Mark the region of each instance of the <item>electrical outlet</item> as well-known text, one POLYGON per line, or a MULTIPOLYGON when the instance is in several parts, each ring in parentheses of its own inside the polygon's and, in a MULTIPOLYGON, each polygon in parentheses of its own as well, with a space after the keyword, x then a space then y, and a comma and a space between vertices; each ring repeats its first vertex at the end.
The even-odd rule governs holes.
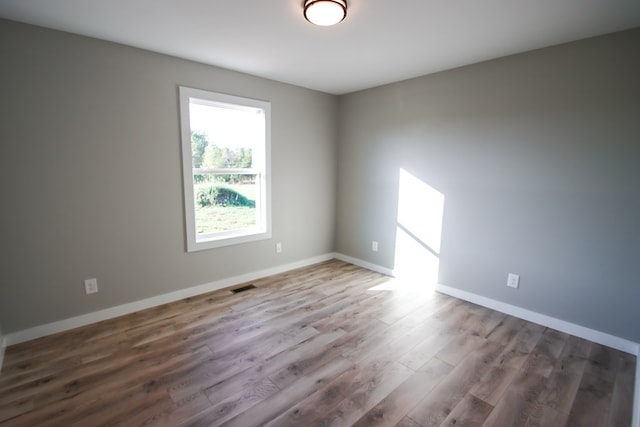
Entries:
POLYGON ((283 243, 279 242, 277 243, 276 244, 276 253, 281 253, 282 251, 282 244, 283 243))
POLYGON ((511 273, 508 274, 507 286, 513 288, 518 288, 519 286, 519 275, 511 273))
POLYGON ((378 250, 378 242, 376 241, 372 241, 372 244, 371 249, 373 252, 377 252, 378 250))
POLYGON ((86 295, 97 293, 98 291, 98 285, 97 280, 96 278, 92 278, 84 281, 84 286, 86 295))

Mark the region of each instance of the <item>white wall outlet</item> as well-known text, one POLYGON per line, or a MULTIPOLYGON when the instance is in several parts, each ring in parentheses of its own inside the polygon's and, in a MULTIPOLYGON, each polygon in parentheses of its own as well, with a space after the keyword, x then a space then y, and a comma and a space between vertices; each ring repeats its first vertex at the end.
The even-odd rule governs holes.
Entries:
POLYGON ((277 243, 276 244, 276 253, 281 253, 282 251, 282 244, 283 243, 279 242, 277 243))
POLYGON ((518 288, 519 286, 519 275, 511 273, 508 274, 507 286, 513 288, 518 288))
POLYGON ((371 249, 373 252, 377 252, 378 250, 378 242, 376 241, 372 241, 371 249))
POLYGON ((92 278, 84 281, 85 292, 87 295, 97 293, 98 291, 98 285, 97 280, 96 278, 92 278))

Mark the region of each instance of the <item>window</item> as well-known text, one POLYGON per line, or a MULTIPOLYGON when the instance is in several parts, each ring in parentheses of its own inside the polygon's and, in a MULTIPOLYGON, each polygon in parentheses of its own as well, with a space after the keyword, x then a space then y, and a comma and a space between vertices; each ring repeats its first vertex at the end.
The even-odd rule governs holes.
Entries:
POLYGON ((269 191, 270 187, 269 169, 270 151, 270 104, 266 102, 184 87, 180 87, 180 98, 184 199, 185 207, 187 252, 271 238, 269 191))

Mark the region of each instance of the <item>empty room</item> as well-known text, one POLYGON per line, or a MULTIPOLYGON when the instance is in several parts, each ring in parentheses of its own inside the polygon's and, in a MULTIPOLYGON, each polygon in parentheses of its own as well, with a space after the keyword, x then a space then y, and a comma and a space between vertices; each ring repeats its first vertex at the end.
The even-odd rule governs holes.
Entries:
POLYGON ((636 0, 475 1, 373 0, 146 1, 0 0, 0 184, 2 191, 0 313, 0 426, 499 426, 640 426, 640 73, 640 3, 636 0))

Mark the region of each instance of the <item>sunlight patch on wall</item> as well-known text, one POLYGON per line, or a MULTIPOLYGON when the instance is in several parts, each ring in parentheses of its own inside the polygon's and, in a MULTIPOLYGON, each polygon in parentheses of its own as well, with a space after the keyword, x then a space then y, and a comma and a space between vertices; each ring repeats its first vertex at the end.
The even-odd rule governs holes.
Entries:
POLYGON ((394 275, 408 284, 422 287, 427 286, 431 288, 438 282, 439 261, 445 196, 440 192, 408 172, 400 168, 399 177, 398 206, 395 251, 394 275))

